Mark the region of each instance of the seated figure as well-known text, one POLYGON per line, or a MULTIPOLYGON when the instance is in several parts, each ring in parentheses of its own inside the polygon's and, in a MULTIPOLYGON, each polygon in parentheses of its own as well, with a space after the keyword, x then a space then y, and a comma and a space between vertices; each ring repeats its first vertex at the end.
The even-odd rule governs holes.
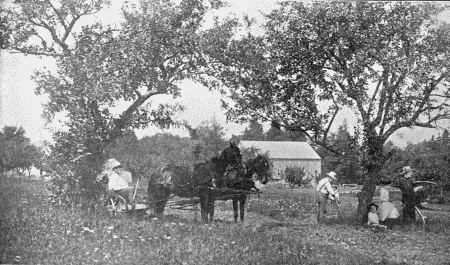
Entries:
POLYGON ((371 226, 372 227, 376 227, 385 229, 388 227, 385 225, 380 224, 379 218, 377 213, 378 207, 378 205, 374 203, 373 203, 369 205, 368 209, 369 211, 368 216, 368 220, 367 225, 371 226))
POLYGON ((108 182, 107 186, 109 191, 115 192, 117 194, 121 196, 126 200, 128 204, 133 204, 133 188, 129 186, 128 181, 124 178, 129 178, 128 172, 120 170, 122 166, 117 160, 113 158, 108 160, 105 166, 104 170, 100 175, 106 175, 108 182))
POLYGON ((379 220, 382 224, 386 225, 389 227, 399 222, 400 213, 396 207, 389 198, 389 191, 388 189, 391 182, 390 180, 383 180, 380 184, 379 190, 380 196, 380 201, 381 201, 378 212, 379 220))

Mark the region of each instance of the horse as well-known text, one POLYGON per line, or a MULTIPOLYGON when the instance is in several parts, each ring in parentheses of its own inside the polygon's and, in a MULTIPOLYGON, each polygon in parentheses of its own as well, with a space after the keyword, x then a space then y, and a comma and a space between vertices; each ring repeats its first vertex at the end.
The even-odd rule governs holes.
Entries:
POLYGON ((228 166, 238 169, 242 167, 242 156, 238 147, 234 144, 230 142, 230 146, 228 147, 217 156, 212 158, 208 161, 202 162, 195 165, 193 169, 187 167, 170 164, 159 167, 152 173, 149 179, 147 193, 148 191, 148 199, 150 208, 154 211, 156 215, 163 215, 165 207, 172 193, 175 196, 189 198, 194 197, 198 197, 200 201, 202 222, 206 223, 213 222, 215 194, 214 188, 219 187, 222 183, 222 178, 228 166))
MULTIPOLYGON (((231 183, 226 187, 238 190, 250 191, 253 189, 258 192, 260 190, 256 188, 253 176, 256 172, 256 180, 259 180, 262 184, 266 184, 269 180, 270 176, 270 165, 267 157, 263 155, 259 154, 256 157, 245 162, 245 166, 246 171, 242 174, 237 170, 227 172, 227 179, 236 179, 235 183, 231 183)), ((232 199, 234 217, 234 221, 237 222, 238 218, 238 205, 239 207, 240 219, 242 223, 244 220, 245 204, 247 197, 246 193, 241 193, 237 192, 237 194, 225 195, 222 200, 232 199)))

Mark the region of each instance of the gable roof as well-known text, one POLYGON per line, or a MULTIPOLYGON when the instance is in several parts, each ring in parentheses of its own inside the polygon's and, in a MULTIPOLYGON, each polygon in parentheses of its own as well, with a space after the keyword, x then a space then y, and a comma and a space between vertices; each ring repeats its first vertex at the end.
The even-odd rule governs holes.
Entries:
POLYGON ((238 144, 240 148, 249 148, 253 147, 260 150, 263 153, 268 152, 270 158, 277 159, 293 159, 316 160, 321 160, 321 158, 315 151, 307 142, 285 141, 242 141, 238 144))

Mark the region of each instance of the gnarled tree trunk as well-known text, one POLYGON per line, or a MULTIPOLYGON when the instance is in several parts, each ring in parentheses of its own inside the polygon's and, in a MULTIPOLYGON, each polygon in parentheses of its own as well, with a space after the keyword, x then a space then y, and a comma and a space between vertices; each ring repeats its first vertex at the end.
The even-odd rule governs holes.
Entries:
POLYGON ((372 202, 376 187, 381 178, 380 173, 382 167, 385 160, 385 156, 383 152, 383 145, 384 141, 383 137, 377 136, 373 130, 371 132, 372 137, 368 137, 364 142, 366 158, 364 161, 364 166, 366 173, 361 192, 358 195, 358 203, 357 216, 358 220, 362 222, 366 222, 368 215, 367 206, 372 202))

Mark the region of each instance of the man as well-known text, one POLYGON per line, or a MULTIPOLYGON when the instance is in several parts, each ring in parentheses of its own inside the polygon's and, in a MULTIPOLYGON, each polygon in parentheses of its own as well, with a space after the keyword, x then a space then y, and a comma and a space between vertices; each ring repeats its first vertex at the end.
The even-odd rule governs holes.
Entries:
POLYGON ((122 166, 116 159, 109 159, 106 164, 104 174, 106 174, 108 178, 108 189, 113 191, 127 200, 127 203, 133 203, 133 189, 129 185, 127 180, 123 178, 121 172, 119 171, 122 166))
POLYGON ((413 186, 413 182, 411 178, 413 173, 413 169, 409 166, 403 167, 399 177, 395 179, 394 185, 401 190, 402 194, 402 198, 403 208, 402 212, 403 216, 402 219, 405 224, 412 224, 415 220, 415 207, 417 203, 417 198, 413 186))
POLYGON ((331 183, 333 180, 337 180, 336 177, 336 173, 332 171, 330 171, 330 172, 326 174, 326 177, 320 180, 316 188, 317 206, 317 221, 320 222, 324 219, 325 219, 326 212, 327 202, 328 199, 333 200, 337 200, 339 199, 339 195, 337 191, 336 191, 332 188, 331 183))

